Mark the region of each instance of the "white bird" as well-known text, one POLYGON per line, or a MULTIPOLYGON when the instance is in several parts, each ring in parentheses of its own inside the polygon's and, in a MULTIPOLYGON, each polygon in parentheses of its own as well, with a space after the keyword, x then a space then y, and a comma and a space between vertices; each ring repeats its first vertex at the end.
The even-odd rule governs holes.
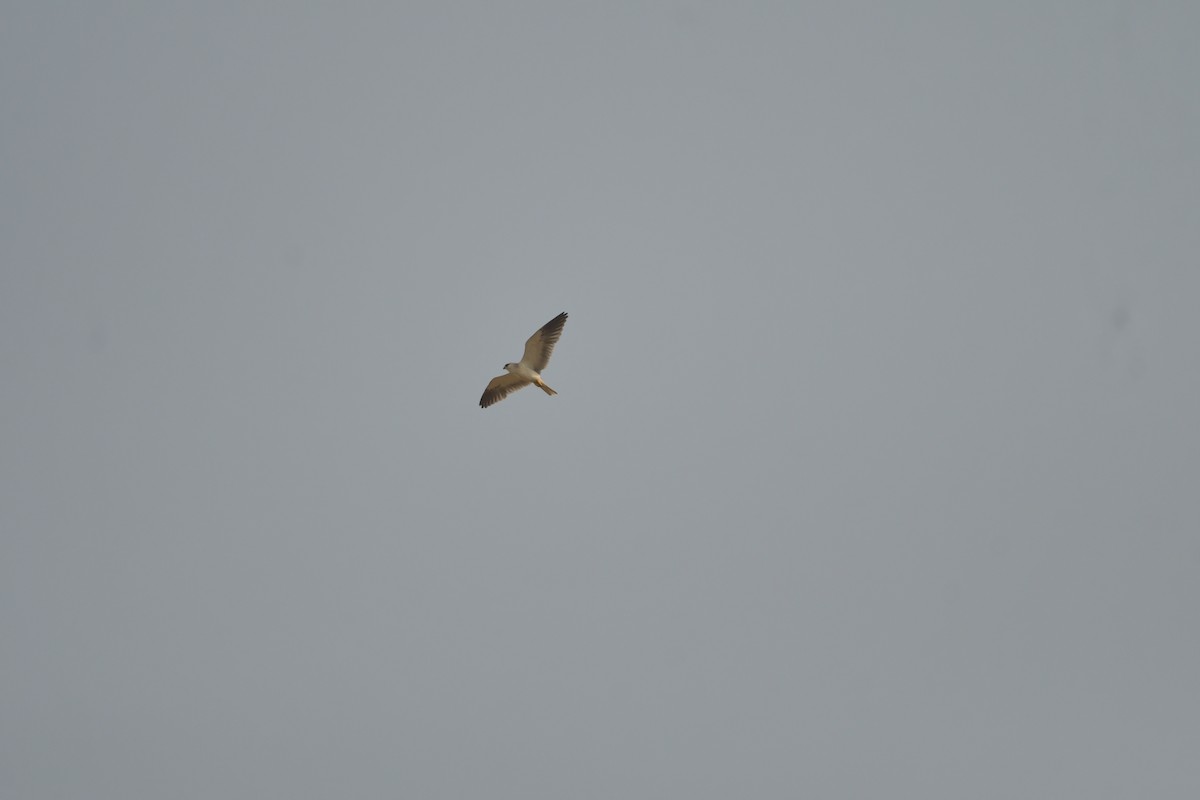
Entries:
POLYGON ((543 382, 540 373, 547 365, 554 347, 560 337, 568 315, 564 311, 535 332, 526 342, 523 356, 520 362, 504 364, 506 374, 495 377, 488 384, 480 400, 480 407, 485 408, 498 402, 511 393, 532 383, 540 388, 547 394, 552 396, 558 393, 543 382))

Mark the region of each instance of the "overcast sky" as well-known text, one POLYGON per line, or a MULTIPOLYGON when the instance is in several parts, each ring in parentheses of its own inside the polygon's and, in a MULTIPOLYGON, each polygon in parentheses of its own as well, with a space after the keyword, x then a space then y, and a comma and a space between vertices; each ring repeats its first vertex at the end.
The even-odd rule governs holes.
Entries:
POLYGON ((0 31, 0 796, 23 800, 342 798, 1197 798, 1200 785, 1200 5, 1179 2, 676 3, 5 3, 0 31), (558 397, 527 389, 483 411, 478 396, 533 331, 562 310, 571 315, 545 377, 558 397))

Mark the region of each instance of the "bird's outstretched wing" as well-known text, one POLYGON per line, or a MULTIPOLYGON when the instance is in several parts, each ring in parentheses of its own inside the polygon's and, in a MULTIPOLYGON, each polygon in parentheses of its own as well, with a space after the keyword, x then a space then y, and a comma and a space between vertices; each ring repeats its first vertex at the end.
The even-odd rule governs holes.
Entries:
POLYGON ((509 373, 492 378, 487 386, 480 400, 480 407, 485 408, 500 401, 511 393, 528 385, 530 381, 509 373))
POLYGON ((541 372, 547 365, 554 347, 561 336, 568 315, 565 311, 547 323, 530 337, 527 341, 521 363, 536 372, 541 372))

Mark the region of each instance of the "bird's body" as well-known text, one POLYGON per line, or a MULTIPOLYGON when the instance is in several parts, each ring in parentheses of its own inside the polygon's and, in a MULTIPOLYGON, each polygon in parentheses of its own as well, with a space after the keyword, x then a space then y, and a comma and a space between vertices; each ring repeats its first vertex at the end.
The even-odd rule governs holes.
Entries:
POLYGON ((542 380, 540 374, 521 363, 511 363, 505 365, 506 371, 511 375, 523 381, 532 383, 538 386, 551 395, 558 394, 554 390, 547 386, 542 380))
POLYGON ((549 396, 558 394, 542 380, 540 373, 547 365, 554 347, 561 335, 567 316, 565 312, 557 316, 533 334, 526 342, 524 354, 520 362, 504 364, 506 374, 495 377, 489 383, 480 399, 480 407, 485 408, 503 399, 512 392, 531 384, 538 386, 549 396))

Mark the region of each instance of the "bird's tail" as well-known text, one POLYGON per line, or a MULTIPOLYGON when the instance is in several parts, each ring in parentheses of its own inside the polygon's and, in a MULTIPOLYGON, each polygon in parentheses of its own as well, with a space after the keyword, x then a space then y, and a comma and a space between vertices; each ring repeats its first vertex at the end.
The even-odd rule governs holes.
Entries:
POLYGON ((540 388, 548 395, 553 396, 558 393, 550 387, 539 379, 536 384, 540 388))

